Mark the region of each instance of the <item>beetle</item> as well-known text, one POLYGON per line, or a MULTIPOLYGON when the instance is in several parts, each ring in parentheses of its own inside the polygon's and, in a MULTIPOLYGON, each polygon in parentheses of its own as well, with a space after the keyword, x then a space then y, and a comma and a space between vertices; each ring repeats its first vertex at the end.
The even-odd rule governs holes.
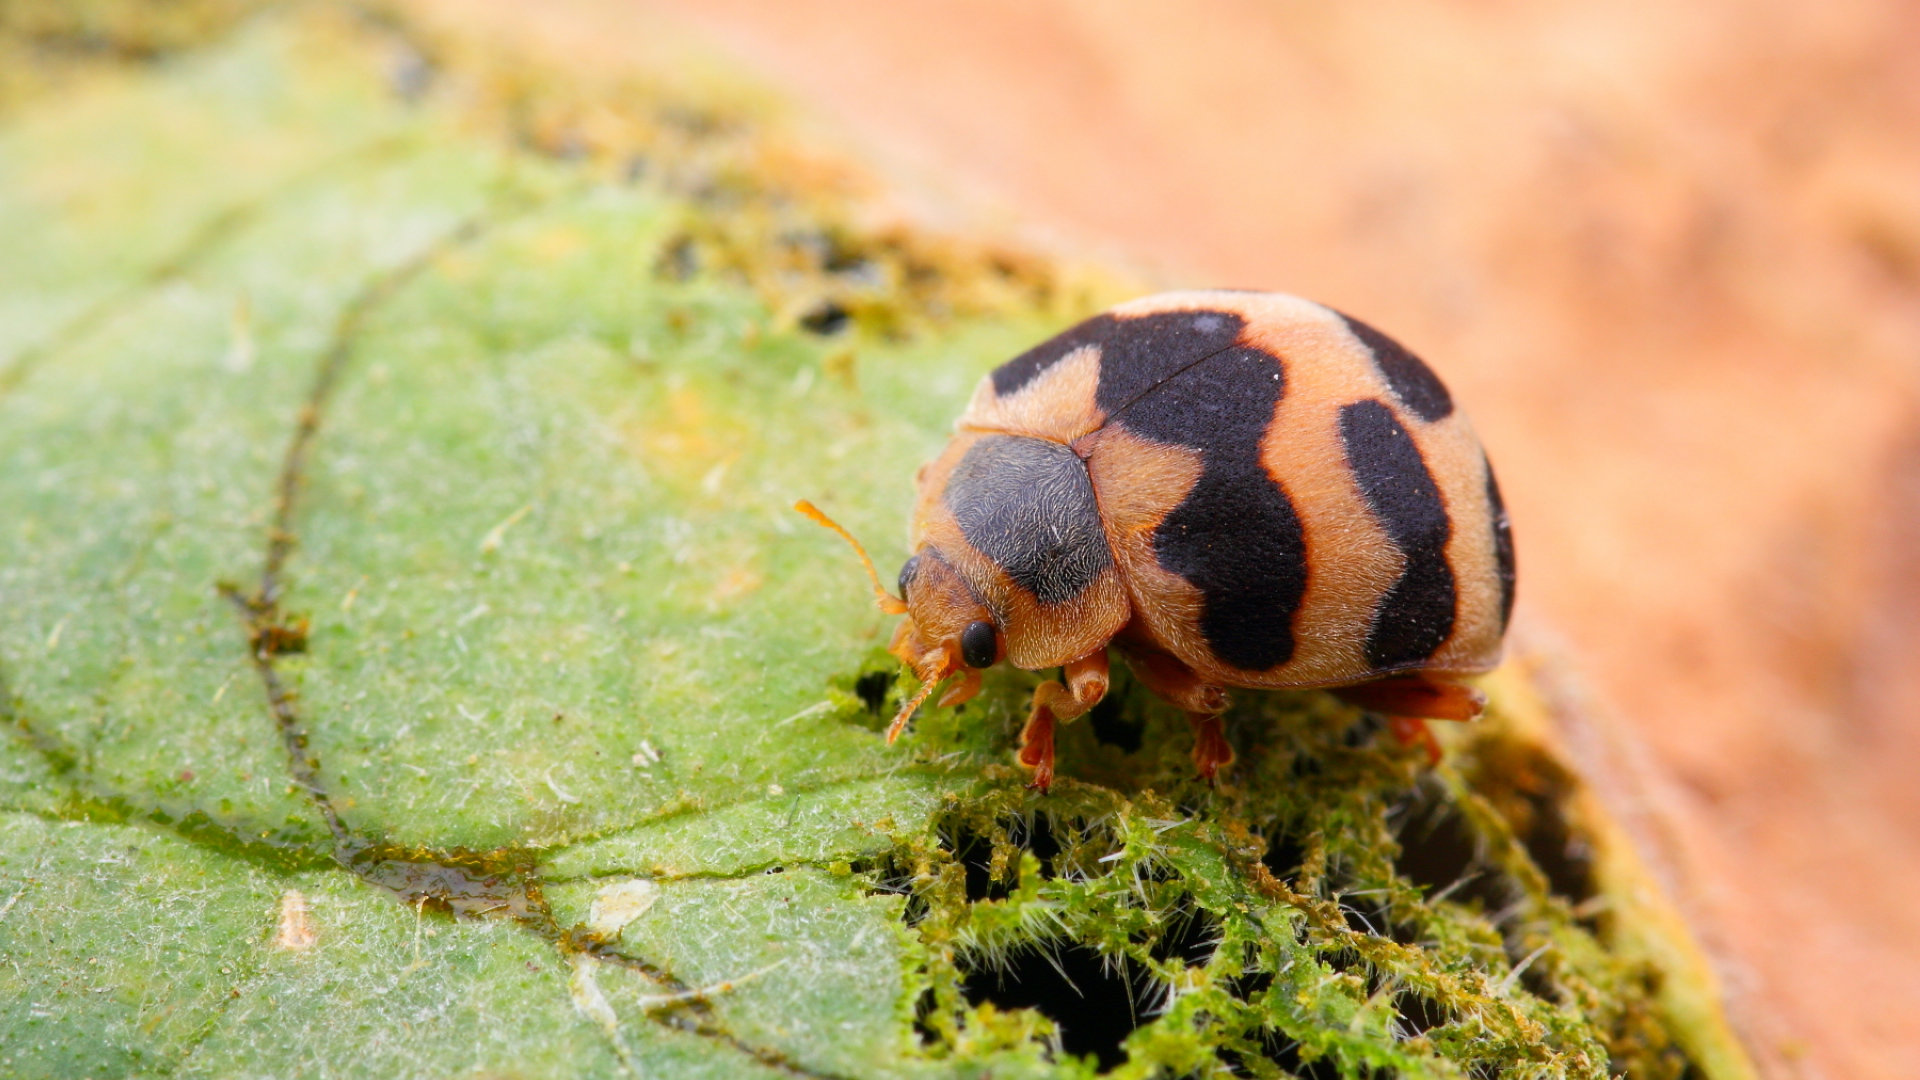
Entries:
POLYGON ((1482 695, 1459 680, 1497 665, 1515 591, 1512 531, 1493 471, 1467 419, 1429 366, 1374 327, 1309 300, 1272 292, 1175 291, 1130 301, 1085 321, 998 366, 980 381, 944 452, 919 470, 908 558, 890 595, 855 538, 805 501, 796 508, 845 537, 863 560, 883 611, 904 615, 889 648, 922 682, 888 727, 889 744, 938 685, 955 679, 940 703, 961 704, 979 693, 981 671, 1003 661, 1027 670, 1062 669, 1035 689, 1017 757, 1042 792, 1054 781, 1054 726, 1088 712, 1108 691, 1111 647, 1150 691, 1187 713, 1195 735, 1193 762, 1208 781, 1233 757, 1220 720, 1231 689, 1329 689, 1346 701, 1387 714, 1397 737, 1439 755, 1426 719, 1473 720, 1485 706, 1482 695))

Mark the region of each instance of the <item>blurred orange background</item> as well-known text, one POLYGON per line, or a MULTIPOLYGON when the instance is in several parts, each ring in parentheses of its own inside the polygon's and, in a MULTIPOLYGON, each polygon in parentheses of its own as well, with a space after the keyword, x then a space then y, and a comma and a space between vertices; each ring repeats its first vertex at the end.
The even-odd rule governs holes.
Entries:
POLYGON ((423 0, 420 5, 523 38, 575 62, 617 66, 688 37, 764 84, 895 186, 922 218, 1132 267, 1159 284, 1262 287, 1313 296, 1385 328, 1440 370, 1470 411, 1502 475, 1519 542, 1522 639, 1569 656, 1587 691, 1573 750, 1642 843, 1715 959, 1736 1028, 1773 1077, 1914 1077, 1920 1064, 1920 701, 1920 6, 1872 0, 1652 3, 1648 0, 1335 4, 1089 0, 853 3, 848 0, 571 0, 539 6, 423 0))

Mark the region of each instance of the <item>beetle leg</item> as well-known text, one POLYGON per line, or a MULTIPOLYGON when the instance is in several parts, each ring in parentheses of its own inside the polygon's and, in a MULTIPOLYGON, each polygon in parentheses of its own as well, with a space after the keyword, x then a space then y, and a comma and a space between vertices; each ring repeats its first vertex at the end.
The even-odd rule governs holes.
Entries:
POLYGON ((1158 650, 1135 647, 1122 650, 1129 667, 1142 684, 1162 699, 1191 714, 1217 714, 1224 711, 1228 704, 1227 694, 1221 687, 1205 682, 1182 662, 1170 654, 1158 650))
POLYGON ((1174 656, 1158 650, 1137 647, 1123 650, 1130 668, 1138 679, 1153 693, 1186 712, 1194 733, 1193 759, 1200 775, 1212 784, 1219 768, 1233 761, 1233 752, 1225 737, 1220 715, 1229 704, 1224 688, 1206 682, 1174 656))
POLYGON ((1439 763, 1442 750, 1425 720, 1470 721, 1477 718, 1485 707, 1485 695, 1471 687, 1418 674, 1393 676, 1367 683, 1334 689, 1332 693, 1343 701, 1386 715, 1391 731, 1402 746, 1419 745, 1424 749, 1430 765, 1439 763))
POLYGON ((1335 696, 1360 707, 1392 716, 1459 721, 1469 721, 1477 718, 1484 709, 1486 698, 1481 692, 1465 685, 1418 674, 1391 676, 1362 684, 1337 688, 1331 691, 1335 696))
POLYGON ((938 703, 944 707, 963 704, 975 697, 981 689, 981 674, 978 669, 964 669, 955 682, 941 697, 938 703))
POLYGON ((917 669, 920 659, 926 648, 912 620, 908 619, 900 622, 896 627, 889 645, 890 654, 907 666, 917 669))
POLYGON ((1424 750, 1429 768, 1438 765, 1443 757, 1442 748, 1425 718, 1391 715, 1387 717, 1391 733, 1402 747, 1420 746, 1424 750))
POLYGON ((1034 692, 1030 715, 1022 733, 1018 762, 1036 771, 1028 786, 1043 793, 1049 789, 1053 780, 1054 745, 1053 734, 1055 722, 1068 722, 1087 712, 1105 696, 1109 685, 1109 665, 1106 649, 1102 649, 1065 665, 1063 671, 1066 684, 1051 680, 1042 683, 1034 692))
MULTIPOLYGON (((1054 775, 1054 717, 1048 709, 1037 703, 1023 729, 1017 759, 1020 765, 1034 770, 1033 778, 1027 785, 1029 789, 1045 793, 1050 789, 1054 775)), ((1050 682, 1042 686, 1058 686, 1050 682)))
POLYGON ((1219 714, 1188 712, 1188 718, 1192 728, 1195 740, 1192 756, 1200 776, 1210 785, 1214 783, 1218 768, 1232 762, 1234 753, 1224 734, 1224 726, 1219 714))

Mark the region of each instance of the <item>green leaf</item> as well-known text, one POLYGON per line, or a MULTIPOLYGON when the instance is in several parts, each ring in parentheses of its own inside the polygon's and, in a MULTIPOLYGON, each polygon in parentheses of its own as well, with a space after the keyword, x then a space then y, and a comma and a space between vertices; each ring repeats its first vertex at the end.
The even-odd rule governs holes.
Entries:
POLYGON ((895 747, 878 734, 904 684, 850 552, 789 509, 799 496, 819 501, 895 566, 916 465, 934 454, 979 373, 1093 305, 1059 268, 851 225, 849 208, 782 176, 762 151, 778 134, 641 88, 590 93, 469 58, 455 48, 322 6, 291 5, 187 54, 25 102, 0 130, 0 630, 0 1073, 21 1075, 984 1076, 1395 1070, 1408 1076, 1678 1074, 1700 1043, 1658 1011, 1659 972, 1574 908, 1609 888, 1581 870, 1564 886, 1535 864, 1551 804, 1524 819, 1503 802, 1494 751, 1547 757, 1497 720, 1436 774, 1320 695, 1249 695, 1233 719, 1241 760, 1219 791, 1193 777, 1182 720, 1121 679, 1110 707, 1061 734, 1062 783, 1040 797, 1008 761, 1032 677, 1002 673, 964 710, 930 709, 895 747), (1447 838, 1423 860, 1412 828, 1447 838))

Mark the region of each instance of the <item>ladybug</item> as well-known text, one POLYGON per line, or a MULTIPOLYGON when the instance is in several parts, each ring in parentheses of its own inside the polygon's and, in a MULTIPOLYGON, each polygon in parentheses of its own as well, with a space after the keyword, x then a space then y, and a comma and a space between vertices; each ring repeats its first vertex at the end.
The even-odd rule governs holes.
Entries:
POLYGON ((1368 324, 1297 296, 1258 292, 1186 290, 1133 300, 1092 318, 1000 365, 981 380, 944 453, 920 470, 909 557, 898 576, 899 598, 886 593, 859 543, 808 503, 797 507, 855 544, 885 612, 904 615, 890 649, 923 683, 890 724, 889 743, 937 686, 954 678, 941 703, 961 704, 979 692, 981 671, 1003 660, 1023 669, 1063 669, 1035 689, 1018 756, 1040 791, 1053 782, 1055 724, 1081 716, 1106 695, 1111 647, 1150 691, 1186 712, 1195 731, 1194 764, 1208 781, 1233 757, 1220 723, 1230 688, 1321 688, 1390 717, 1396 736, 1438 753, 1425 719, 1473 720, 1485 699, 1459 679, 1495 667, 1514 600, 1515 560, 1510 526, 1489 461, 1445 386, 1414 354, 1368 324))

